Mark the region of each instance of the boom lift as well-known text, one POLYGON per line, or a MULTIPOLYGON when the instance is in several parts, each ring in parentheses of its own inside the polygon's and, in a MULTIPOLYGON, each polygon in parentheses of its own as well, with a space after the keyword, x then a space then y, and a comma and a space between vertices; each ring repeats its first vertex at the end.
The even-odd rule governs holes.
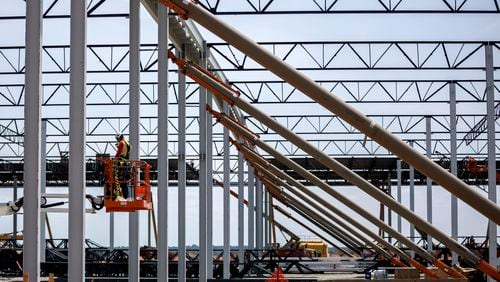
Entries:
POLYGON ((104 205, 107 212, 133 212, 139 210, 152 210, 152 197, 150 185, 150 165, 144 161, 133 161, 111 160, 104 161, 104 173, 105 179, 104 194, 104 205))

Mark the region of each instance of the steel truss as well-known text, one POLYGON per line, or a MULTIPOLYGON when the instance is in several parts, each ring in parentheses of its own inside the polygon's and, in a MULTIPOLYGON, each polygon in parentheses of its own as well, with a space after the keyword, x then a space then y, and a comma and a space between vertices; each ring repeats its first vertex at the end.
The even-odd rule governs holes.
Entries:
POLYGON ((455 1, 449 0, 433 1, 432 5, 427 2, 420 1, 416 2, 409 0, 376 0, 366 1, 362 8, 358 7, 350 1, 346 0, 309 0, 297 1, 291 6, 288 0, 239 0, 235 6, 233 0, 199 0, 200 5, 214 14, 221 15, 251 15, 274 14, 334 14, 338 13, 355 14, 401 13, 409 14, 430 13, 499 13, 499 2, 495 0, 484 1, 478 4, 478 1, 468 0, 455 1))
MULTIPOLYGON (((472 41, 464 42, 451 41, 403 42, 333 42, 264 42, 258 43, 283 60, 292 64, 299 70, 411 70, 484 70, 484 46, 491 43, 494 47, 495 57, 500 51, 500 42, 476 42, 472 41)), ((113 73, 128 72, 128 56, 129 49, 127 44, 101 44, 87 46, 88 68, 87 73, 113 73)), ((211 53, 220 64, 220 68, 211 71, 220 71, 265 70, 238 50, 225 43, 211 43, 207 45, 211 53)), ((47 74, 69 73, 69 45, 55 45, 42 47, 44 65, 42 73, 47 74)), ((24 74, 24 46, 0 47, 0 74, 24 74)), ((157 44, 142 44, 141 49, 141 72, 157 72, 157 44)), ((500 69, 500 63, 496 62, 495 70, 500 69)))
MULTIPOLYGON (((329 115, 281 115, 272 117, 293 131, 304 136, 323 150, 333 156, 359 155, 357 156, 391 155, 390 152, 371 140, 365 140, 364 135, 338 117, 329 115)), ((114 151, 113 132, 125 132, 128 128, 128 117, 87 117, 87 148, 90 155, 110 153, 114 151)), ((415 146, 423 151, 426 149, 425 136, 426 115, 369 115, 386 129, 400 136, 404 140, 414 142, 415 146)), ((475 115, 466 114, 457 116, 457 130, 458 138, 463 140, 458 144, 458 156, 465 156, 470 155, 479 156, 486 154, 486 139, 481 137, 477 127, 484 119, 484 115, 475 115), (470 136, 472 131, 476 134, 474 140, 470 136)), ((22 158, 23 152, 22 138, 24 129, 24 119, 15 119, 1 118, 0 123, 0 155, 22 158)), ((64 155, 68 150, 69 118, 47 118, 47 156, 52 158, 64 155)), ((430 117, 434 135, 432 145, 434 154, 449 154, 450 128, 450 120, 448 115, 434 115, 430 117)), ((250 116, 244 117, 250 129, 258 134, 288 156, 304 156, 296 147, 281 138, 264 125, 250 116)), ((142 116, 140 125, 142 138, 141 147, 141 155, 145 157, 155 157, 157 153, 157 118, 152 116, 142 116)), ((186 120, 187 156, 194 159, 199 155, 198 144, 199 116, 188 116, 186 120)), ((177 117, 173 116, 169 120, 172 138, 169 142, 169 152, 172 156, 177 154, 177 117)), ((222 156, 222 132, 215 130, 214 135, 213 147, 215 155, 222 156)), ((496 125, 500 125, 498 118, 496 125)))
MULTIPOLYGON (((299 1, 293 5, 289 5, 289 0, 239 0, 235 6, 233 0, 200 0, 199 4, 206 9, 217 15, 248 15, 281 14, 377 14, 392 13, 415 14, 449 13, 454 14, 491 14, 500 13, 498 0, 489 0, 479 3, 473 0, 464 0, 458 1, 446 0, 436 1, 431 4, 424 2, 414 2, 410 0, 372 0, 366 3, 362 9, 345 0, 307 0, 299 1)), ((87 6, 87 18, 109 18, 118 17, 125 18, 129 16, 128 10, 124 9, 116 11, 116 7, 124 8, 124 5, 113 5, 117 0, 90 0, 87 6)), ((43 19, 56 19, 69 18, 69 9, 66 1, 56 0, 44 1, 43 19)), ((17 0, 18 10, 7 12, 0 16, 0 20, 20 20, 25 19, 25 1, 17 0)))
MULTIPOLYGON (((126 9, 126 5, 113 5, 111 9, 110 6, 118 1, 114 0, 89 0, 87 6, 87 17, 92 18, 109 18, 118 17, 125 18, 129 16, 128 9, 126 9)), ((43 1, 44 6, 42 14, 44 19, 58 19, 69 18, 69 6, 68 1, 56 0, 43 1)), ((4 11, 3 15, 0 16, 0 20, 25 20, 25 1, 20 0, 16 0, 11 4, 15 7, 9 6, 13 11, 4 11)))
MULTIPOLYGON (((457 103, 486 102, 486 82, 483 80, 460 80, 454 81, 432 80, 347 80, 317 80, 317 82, 334 94, 341 97, 348 103, 418 103, 422 102, 429 103, 449 103, 449 85, 453 82, 457 87, 457 103)), ((232 85, 252 103, 267 104, 277 104, 281 103, 294 104, 312 104, 314 103, 294 87, 283 81, 233 81, 232 85)), ((500 94, 500 82, 498 79, 495 83, 495 91, 500 94)))
MULTIPOLYGON (((339 41, 323 42, 296 42, 259 42, 260 45, 284 61, 293 65, 296 69, 304 71, 325 70, 484 70, 484 46, 492 44, 496 53, 500 52, 499 42, 487 42, 425 41, 417 42, 413 41, 373 42, 343 42, 339 41)), ((220 64, 222 71, 264 70, 261 66, 233 47, 226 43, 212 43, 208 45, 212 53, 220 64)), ((496 62, 495 70, 499 68, 500 63, 496 62)))
MULTIPOLYGON (((485 80, 465 80, 451 81, 429 80, 371 80, 348 81, 318 80, 317 82, 327 88, 333 93, 343 98, 349 103, 418 103, 422 102, 431 103, 449 103, 449 83, 455 83, 457 87, 457 103, 486 102, 486 91, 485 80)), ((235 81, 231 84, 252 103, 267 104, 277 104, 281 103, 294 104, 310 104, 314 103, 295 88, 282 81, 235 81)), ((128 88, 126 83, 89 83, 87 89, 87 106, 122 105, 128 105, 128 88)), ((65 83, 43 84, 43 106, 66 106, 69 100, 69 84, 65 83)), ((0 107, 24 106, 24 84, 0 84, 0 107)), ((142 105, 156 105, 158 101, 157 90, 157 83, 147 82, 141 84, 142 105)), ((187 82, 187 105, 191 106, 198 102, 197 92, 199 88, 194 82, 187 82)), ((173 82, 169 84, 169 88, 174 94, 171 104, 178 104, 177 83, 173 82)), ((495 85, 495 91, 500 94, 500 80, 496 80, 495 85)))

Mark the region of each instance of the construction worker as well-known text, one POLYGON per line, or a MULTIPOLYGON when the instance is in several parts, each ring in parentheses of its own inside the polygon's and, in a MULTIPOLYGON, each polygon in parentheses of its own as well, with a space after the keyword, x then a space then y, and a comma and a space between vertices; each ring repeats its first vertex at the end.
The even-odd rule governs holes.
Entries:
POLYGON ((115 145, 117 146, 117 150, 115 156, 115 160, 120 160, 127 161, 129 160, 130 146, 129 142, 125 139, 124 135, 120 133, 117 133, 115 137, 116 137, 117 142, 115 145))
POLYGON ((115 137, 117 142, 116 144, 117 150, 115 156, 115 180, 121 184, 115 186, 113 193, 113 198, 116 200, 126 199, 129 197, 129 193, 127 183, 130 179, 128 167, 129 167, 129 162, 128 164, 130 149, 130 144, 125 138, 123 134, 117 133, 115 137))

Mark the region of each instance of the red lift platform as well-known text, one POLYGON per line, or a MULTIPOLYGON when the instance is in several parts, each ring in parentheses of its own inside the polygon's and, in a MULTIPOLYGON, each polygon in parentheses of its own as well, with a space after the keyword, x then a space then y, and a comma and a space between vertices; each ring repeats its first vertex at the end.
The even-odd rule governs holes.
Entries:
POLYGON ((139 210, 152 210, 152 197, 150 183, 150 165, 144 161, 132 161, 110 160, 105 160, 105 192, 104 205, 107 212, 133 212, 139 210))

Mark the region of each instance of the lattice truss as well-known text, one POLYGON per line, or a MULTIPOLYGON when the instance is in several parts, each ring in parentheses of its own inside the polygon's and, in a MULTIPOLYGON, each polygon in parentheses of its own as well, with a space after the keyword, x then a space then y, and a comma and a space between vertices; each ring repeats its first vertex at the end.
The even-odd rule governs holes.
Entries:
POLYGON ((391 13, 404 12, 408 13, 425 11, 428 12, 451 13, 464 12, 500 12, 499 7, 499 2, 496 0, 485 1, 463 0, 458 1, 452 0, 430 1, 394 0, 373 0, 363 1, 341 0, 201 0, 198 2, 211 12, 217 14, 258 14, 309 13, 391 13))
MULTIPOLYGON (((432 150, 435 158, 449 154, 450 132, 449 104, 451 83, 455 84, 458 106, 457 127, 459 157, 472 156, 486 157, 486 135, 482 134, 485 122, 486 84, 484 78, 485 42, 454 42, 450 41, 414 42, 320 42, 290 41, 286 42, 261 42, 262 46, 299 70, 305 71, 331 92, 363 111, 386 128, 425 152, 426 117, 431 118, 432 150), (332 80, 324 77, 334 77, 338 71, 385 71, 414 73, 418 79, 399 79, 395 74, 386 79, 374 79, 369 76, 357 79, 332 80), (459 74, 457 80, 431 79, 427 72, 440 71, 459 74)), ((363 156, 392 155, 387 150, 370 140, 351 126, 314 103, 298 90, 274 77, 248 57, 226 43, 213 42, 208 44, 210 53, 220 64, 218 71, 225 72, 233 86, 244 98, 273 115, 276 119, 332 156, 363 156), (259 74, 257 79, 252 75, 259 74)), ((114 152, 114 133, 128 131, 128 44, 88 43, 87 54, 89 79, 87 89, 87 156, 114 152)), ((384 13, 420 13, 424 12, 435 13, 498 13, 498 1, 380 1, 372 1, 359 10, 356 1, 302 1, 200 0, 200 4, 216 14, 235 13, 249 14, 282 13, 384 13)), ((42 103, 47 126, 47 155, 55 159, 68 151, 69 109, 69 44, 47 44, 42 48, 44 82, 42 103)), ((24 44, 4 44, 0 43, 0 159, 21 159, 23 155, 24 53, 24 44)), ((141 153, 143 157, 155 157, 157 153, 157 107, 158 95, 156 79, 158 53, 155 42, 141 45, 141 69, 143 80, 141 87, 141 153)), ((188 81, 187 92, 187 137, 188 159, 197 159, 199 126, 198 107, 198 86, 188 81)), ((128 26, 127 7, 117 0, 89 1, 88 8, 89 23, 95 19, 110 18, 128 26)), ((246 116, 245 120, 248 126, 276 148, 289 156, 305 156, 305 154, 251 117, 246 116)), ((172 156, 177 155, 177 74, 174 68, 170 73, 170 137, 169 151, 172 156)), ((69 13, 69 0, 44 1, 44 18, 54 21, 67 18, 69 13)), ((19 1, 0 12, 0 24, 24 25, 24 1, 19 1)), ((222 127, 216 124, 214 128, 214 155, 217 160, 222 154, 222 127)), ((493 46, 495 70, 500 67, 500 42, 490 42, 493 46)), ((494 81, 495 96, 500 92, 500 81, 494 81)), ((496 103, 496 117, 500 117, 500 104, 496 103)))

